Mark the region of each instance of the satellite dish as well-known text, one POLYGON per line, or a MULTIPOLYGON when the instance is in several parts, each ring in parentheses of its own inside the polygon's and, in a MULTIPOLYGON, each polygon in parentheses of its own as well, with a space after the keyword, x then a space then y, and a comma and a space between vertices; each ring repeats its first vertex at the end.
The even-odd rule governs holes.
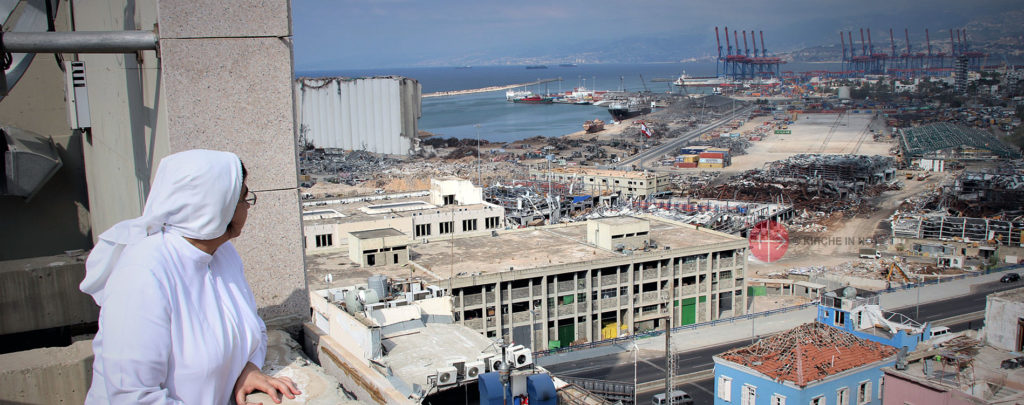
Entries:
POLYGON ((842 293, 844 298, 850 299, 855 298, 857 293, 856 288, 847 286, 849 287, 847 287, 843 288, 842 293))
MULTIPOLYGON (((7 31, 26 32, 47 32, 48 26, 46 8, 46 2, 51 1, 51 9, 56 13, 58 1, 52 0, 0 0, 0 15, 3 19, 3 26, 12 28, 7 31), (11 20, 15 10, 22 2, 21 12, 16 19, 11 20)), ((25 72, 35 56, 33 53, 13 53, 10 67, 5 70, 0 75, 0 102, 8 94, 25 72)))

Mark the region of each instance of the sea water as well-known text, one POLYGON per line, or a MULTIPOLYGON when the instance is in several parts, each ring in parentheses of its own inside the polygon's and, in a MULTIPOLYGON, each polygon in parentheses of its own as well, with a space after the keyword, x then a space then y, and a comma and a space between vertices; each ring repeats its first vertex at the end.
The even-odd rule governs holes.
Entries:
MULTIPOLYGON (((549 64, 547 69, 527 69, 522 66, 499 66, 396 68, 299 72, 298 76, 309 77, 340 76, 359 77, 394 75, 417 79, 421 84, 423 93, 471 89, 531 82, 541 79, 561 79, 560 81, 531 86, 526 89, 541 94, 570 91, 577 86, 600 91, 649 91, 657 93, 679 92, 680 88, 670 84, 685 71, 688 76, 715 76, 717 67, 713 61, 688 63, 612 64, 579 65, 572 68, 549 64)), ((439 136, 485 140, 495 142, 510 142, 536 136, 555 137, 582 130, 582 123, 597 118, 611 124, 611 117, 604 106, 559 104, 516 104, 506 101, 505 90, 454 96, 423 98, 419 129, 439 136)))

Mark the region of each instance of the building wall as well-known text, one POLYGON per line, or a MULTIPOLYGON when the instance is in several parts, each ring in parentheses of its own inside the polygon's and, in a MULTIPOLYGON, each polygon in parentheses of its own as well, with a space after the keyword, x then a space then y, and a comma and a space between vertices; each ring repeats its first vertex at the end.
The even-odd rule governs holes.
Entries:
POLYGON ((300 131, 305 140, 318 147, 368 151, 378 153, 406 155, 411 154, 416 145, 417 125, 420 114, 420 84, 414 79, 398 77, 352 78, 300 78, 295 81, 295 88, 300 98, 299 109, 300 131))
POLYGON ((983 332, 986 340, 991 346, 1008 351, 1019 351, 1023 349, 1017 345, 1024 338, 1021 334, 1024 327, 1024 303, 1020 299, 1014 300, 1001 297, 1000 295, 1011 294, 1019 297, 1024 295, 1024 287, 997 294, 991 295, 987 298, 985 314, 985 324, 983 332))
MULTIPOLYGON (((686 249, 675 249, 650 253, 637 252, 634 256, 568 265, 544 267, 453 279, 454 308, 460 323, 490 337, 510 338, 514 328, 528 327, 533 350, 547 349, 550 342, 592 341, 663 327, 658 319, 673 315, 673 326, 707 321, 744 313, 746 260, 744 240, 686 249), (670 282, 675 284, 675 304, 671 298, 670 282), (726 311, 720 308, 719 299, 725 300, 726 311), (572 336, 563 336, 569 329, 571 324, 572 336), (612 337, 605 334, 610 328, 612 337), (684 315, 684 308, 691 312, 684 315)), ((520 338, 517 343, 526 345, 520 338)))
POLYGON ((669 176, 650 173, 645 176, 635 176, 637 172, 622 172, 622 176, 600 173, 581 173, 577 174, 555 171, 531 169, 530 174, 532 180, 543 181, 549 180, 559 182, 582 182, 586 191, 595 193, 608 192, 614 193, 619 192, 625 198, 645 198, 659 191, 667 191, 670 185, 669 176), (634 176, 626 176, 630 173, 634 176))
MULTIPOLYGON (((156 51, 144 51, 136 54, 78 54, 78 59, 85 63, 92 125, 91 132, 84 137, 84 153, 93 239, 119 221, 141 215, 158 160, 170 153, 167 119, 168 94, 163 63, 171 55, 158 55, 156 51)), ((157 1, 106 0, 74 8, 74 24, 77 31, 155 30, 158 22, 157 1)))
POLYGON ((349 233, 382 228, 393 228, 417 240, 433 240, 449 238, 453 235, 440 233, 440 223, 454 221, 454 232, 456 237, 488 233, 493 229, 502 229, 506 226, 504 208, 493 204, 484 203, 483 207, 474 209, 452 205, 437 209, 418 212, 414 215, 407 213, 386 218, 355 222, 333 223, 304 223, 305 247, 306 253, 325 253, 345 248, 349 233), (316 235, 331 235, 333 246, 316 246, 316 235), (462 224, 463 220, 476 220, 477 227, 475 231, 463 231, 462 224), (430 235, 416 236, 416 225, 429 225, 430 235), (497 218, 497 226, 490 228, 486 226, 488 218, 497 218))
POLYGON ((945 390, 937 389, 929 385, 921 384, 917 382, 892 373, 885 373, 885 381, 883 391, 883 396, 887 403, 899 404, 922 405, 969 405, 975 403, 961 396, 954 397, 949 390, 945 390))
MULTIPOLYGON (((85 163, 83 159, 83 134, 69 129, 64 98, 64 74, 59 68, 55 56, 51 54, 36 54, 28 68, 10 90, 0 103, 0 125, 24 129, 54 139, 63 167, 47 182, 33 199, 28 201, 17 197, 0 197, 0 209, 4 231, 0 233, 0 260, 18 259, 58 254, 66 250, 87 249, 92 246, 90 211, 85 182, 85 163)), ((57 31, 67 31, 69 27, 69 11, 68 0, 60 0, 57 5, 55 27, 57 31)))
MULTIPOLYGON (((847 390, 847 405, 883 405, 883 394, 879 391, 884 389, 882 367, 890 366, 895 358, 866 365, 832 375, 822 380, 811 383, 802 388, 790 381, 776 382, 763 374, 745 366, 715 358, 715 405, 772 405, 772 395, 785 396, 785 405, 809 405, 816 397, 823 396, 825 405, 838 405, 838 392, 843 389, 847 390), (743 402, 741 396, 744 385, 755 387, 755 401, 751 403, 743 402), (723 392, 722 377, 731 379, 727 395, 723 392), (862 384, 869 384, 868 394, 861 399, 859 390, 862 384)), ((897 403, 886 398, 884 403, 897 403)))
POLYGON ((452 179, 431 179, 430 203, 437 206, 445 206, 444 196, 453 196, 456 204, 463 205, 479 204, 484 202, 482 195, 482 189, 474 186, 470 180, 462 179, 452 179))

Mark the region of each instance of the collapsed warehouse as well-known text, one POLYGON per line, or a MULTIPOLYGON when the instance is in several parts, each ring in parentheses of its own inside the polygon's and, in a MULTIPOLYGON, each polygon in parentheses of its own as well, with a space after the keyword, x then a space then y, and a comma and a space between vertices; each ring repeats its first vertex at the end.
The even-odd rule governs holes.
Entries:
POLYGON ((1005 165, 995 168, 980 170, 964 171, 957 176, 948 192, 952 198, 948 198, 949 209, 966 216, 990 217, 996 215, 1002 215, 1015 216, 1024 215, 1021 205, 1024 200, 1024 167, 1014 167, 1005 165))
POLYGON ((760 222, 766 220, 785 222, 789 220, 795 215, 791 205, 784 204, 779 201, 771 202, 757 202, 705 199, 694 200, 670 198, 665 200, 649 201, 631 201, 631 209, 646 211, 657 216, 707 228, 717 231, 747 237, 747 231, 760 222))
POLYGON ((772 201, 779 200, 790 205, 797 211, 819 212, 824 216, 835 212, 854 213, 869 209, 868 198, 876 196, 882 192, 900 188, 900 183, 895 181, 895 161, 890 157, 851 155, 830 155, 800 154, 784 160, 767 163, 764 169, 748 171, 731 178, 723 184, 711 185, 698 189, 694 193, 697 198, 728 198, 741 201, 772 201))

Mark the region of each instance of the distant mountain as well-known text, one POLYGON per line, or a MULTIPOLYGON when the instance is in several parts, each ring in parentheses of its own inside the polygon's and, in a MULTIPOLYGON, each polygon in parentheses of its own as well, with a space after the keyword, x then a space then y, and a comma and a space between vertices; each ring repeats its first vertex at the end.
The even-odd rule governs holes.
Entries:
MULTIPOLYGON (((968 45, 972 51, 980 51, 989 55, 985 64, 1000 64, 1005 58, 1008 63, 1024 63, 1024 27, 1020 23, 1024 18, 1024 11, 1010 11, 994 15, 973 18, 963 25, 953 28, 956 36, 956 29, 967 29, 968 45)), ((842 48, 837 37, 835 43, 812 46, 781 53, 780 56, 787 60, 801 62, 840 61, 842 54, 842 48)), ((949 29, 930 29, 932 53, 950 52, 951 46, 949 29)), ((911 53, 928 52, 922 32, 911 32, 911 53)), ((892 43, 886 38, 881 41, 875 40, 875 52, 891 53, 892 43)), ((906 52, 906 38, 902 35, 896 35, 895 45, 897 55, 906 52)), ((860 54, 862 50, 859 32, 854 31, 855 53, 860 54)))
POLYGON ((523 49, 509 49, 496 56, 494 52, 471 54, 456 58, 441 58, 424 60, 417 66, 500 65, 526 65, 572 63, 588 64, 609 63, 637 63, 690 61, 703 59, 714 60, 710 52, 714 47, 712 38, 710 43, 704 38, 694 35, 685 35, 677 38, 663 37, 626 37, 608 41, 587 41, 565 46, 541 45, 523 49))

